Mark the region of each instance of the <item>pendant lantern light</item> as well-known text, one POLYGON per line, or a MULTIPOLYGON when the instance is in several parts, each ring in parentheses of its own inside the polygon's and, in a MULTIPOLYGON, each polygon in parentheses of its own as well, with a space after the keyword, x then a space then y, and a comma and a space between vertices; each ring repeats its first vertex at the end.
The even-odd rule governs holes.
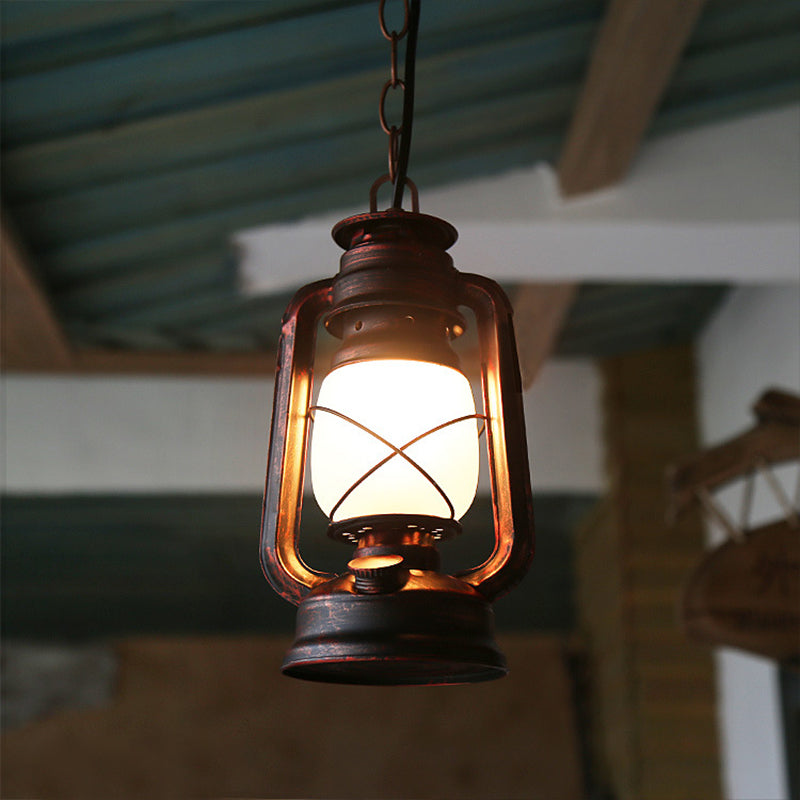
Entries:
POLYGON ((370 212, 346 218, 334 226, 333 239, 344 251, 337 276, 301 288, 285 312, 279 348, 261 535, 261 561, 267 579, 281 596, 299 606, 295 641, 284 660, 283 673, 308 680, 371 684, 450 684, 494 679, 507 673, 505 661, 494 640, 491 601, 513 587, 526 573, 533 551, 531 496, 520 379, 509 302, 500 287, 488 278, 458 272, 448 252, 458 234, 448 222, 419 212, 416 189, 406 175, 413 106, 414 63, 419 3, 406 3, 402 31, 389 33, 380 3, 380 27, 392 46, 392 77, 381 93, 380 122, 389 135, 390 172, 376 181, 370 193, 370 212), (494 547, 487 561, 456 577, 441 572, 437 543, 462 533, 459 521, 473 501, 477 487, 481 438, 485 438, 493 505, 494 547), (321 573, 304 564, 298 544, 307 460, 315 499, 329 519, 328 536, 353 548, 340 574, 321 573), (478 405, 452 344, 467 328, 466 309, 478 332, 481 394, 478 405), (321 325, 341 341, 329 372, 316 387, 315 356, 317 333, 321 325), (405 93, 401 127, 387 126, 383 107, 388 90, 400 87, 405 93), (394 206, 377 211, 377 192, 385 181, 394 184, 394 206), (405 80, 397 78, 397 42, 407 40, 405 80), (401 208, 404 187, 411 188, 412 212, 401 208))

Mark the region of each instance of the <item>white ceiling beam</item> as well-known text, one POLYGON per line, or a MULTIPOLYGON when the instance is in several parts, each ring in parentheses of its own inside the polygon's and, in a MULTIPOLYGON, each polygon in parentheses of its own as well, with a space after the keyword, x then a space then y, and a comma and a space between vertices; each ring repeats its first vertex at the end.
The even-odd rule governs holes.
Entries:
MULTIPOLYGON (((422 193, 422 211, 446 218, 458 228, 461 237, 452 250, 458 268, 509 282, 623 281, 777 283, 800 279, 800 108, 793 106, 661 138, 642 147, 636 170, 623 185, 567 202, 561 198, 553 171, 542 166, 422 193)), ((339 251, 330 238, 331 225, 355 209, 287 225, 277 225, 240 233, 234 238, 242 253, 240 272, 243 290, 250 295, 277 291, 335 274, 339 251)))

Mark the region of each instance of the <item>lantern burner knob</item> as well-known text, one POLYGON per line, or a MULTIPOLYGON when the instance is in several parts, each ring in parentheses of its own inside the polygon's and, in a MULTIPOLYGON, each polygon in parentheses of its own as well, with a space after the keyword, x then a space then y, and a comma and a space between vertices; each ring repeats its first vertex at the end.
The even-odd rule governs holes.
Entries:
POLYGON ((401 555, 373 555, 357 557, 348 562, 348 567, 354 578, 355 589, 358 593, 369 594, 381 594, 393 592, 401 588, 408 581, 409 574, 401 555))

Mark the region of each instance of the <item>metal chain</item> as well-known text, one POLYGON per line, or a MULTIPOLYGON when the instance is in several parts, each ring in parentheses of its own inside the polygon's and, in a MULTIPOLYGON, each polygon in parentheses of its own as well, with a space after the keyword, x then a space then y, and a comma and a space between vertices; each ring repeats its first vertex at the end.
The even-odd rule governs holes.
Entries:
POLYGON ((403 0, 403 23, 400 31, 394 30, 389 31, 385 16, 385 0, 381 0, 379 7, 379 21, 381 33, 390 44, 390 77, 383 86, 380 96, 379 105, 379 119, 382 130, 389 136, 388 147, 388 159, 389 179, 393 185, 397 179, 400 138, 403 132, 402 120, 399 125, 388 124, 386 113, 386 100, 390 90, 394 91, 399 89, 405 93, 405 82, 400 78, 397 61, 398 51, 398 42, 404 38, 408 32, 409 26, 409 7, 408 0, 403 0))
POLYGON ((403 23, 400 30, 389 30, 385 17, 385 0, 380 0, 379 21, 381 33, 390 44, 390 76, 382 88, 379 103, 379 118, 382 130, 388 135, 388 173, 378 178, 370 189, 370 206, 373 211, 377 208, 377 189, 388 180, 393 186, 392 208, 401 210, 404 190, 407 186, 411 192, 413 212, 418 212, 418 195, 413 183, 407 176, 413 121, 416 49, 421 0, 403 0, 403 23), (386 112, 386 100, 390 91, 401 90, 403 98, 402 118, 399 125, 389 124, 386 112), (404 76, 400 78, 398 66, 398 42, 406 38, 404 76))

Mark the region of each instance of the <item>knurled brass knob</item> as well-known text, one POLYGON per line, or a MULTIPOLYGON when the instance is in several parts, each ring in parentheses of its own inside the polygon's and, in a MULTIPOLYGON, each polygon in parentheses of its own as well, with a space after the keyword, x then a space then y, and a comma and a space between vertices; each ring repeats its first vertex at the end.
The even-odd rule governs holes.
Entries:
POLYGON ((403 562, 403 557, 399 555, 378 555, 353 558, 347 565, 354 578, 355 588, 358 593, 373 594, 390 593, 402 587, 408 579, 408 571, 403 562))

